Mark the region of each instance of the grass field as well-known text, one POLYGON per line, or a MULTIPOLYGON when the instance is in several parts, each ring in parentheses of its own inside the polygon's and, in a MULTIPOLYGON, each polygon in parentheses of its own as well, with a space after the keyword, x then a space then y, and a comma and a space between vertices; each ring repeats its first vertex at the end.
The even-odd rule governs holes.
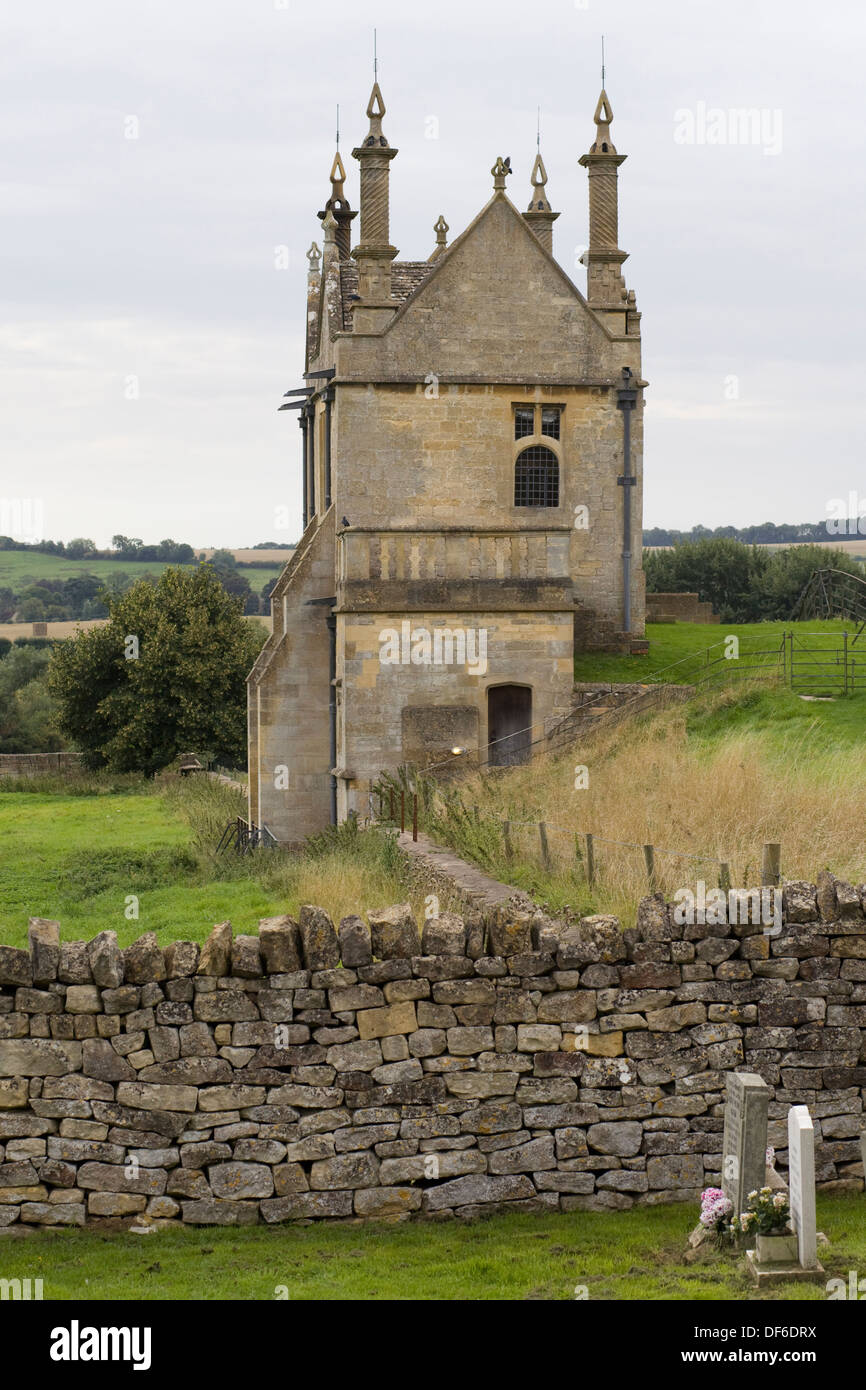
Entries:
POLYGON ((681 705, 589 731, 559 756, 541 755, 528 766, 474 774, 435 795, 432 809, 421 816, 425 830, 496 877, 524 888, 556 911, 612 912, 631 924, 637 902, 649 889, 643 846, 655 846, 656 885, 668 894, 703 879, 710 887, 719 883, 720 863, 728 863, 733 887, 760 883, 762 845, 780 843, 783 876, 813 880, 824 867, 857 884, 866 879, 866 694, 807 703, 782 686, 752 685, 702 694, 681 705), (595 886, 587 884, 584 835, 595 836, 595 886), (543 867, 538 822, 545 822, 552 866, 543 867), (501 822, 510 821, 511 857, 507 856, 501 822))
POLYGON ((24 1239, 0 1238, 0 1278, 42 1278, 45 1300, 181 1300, 414 1301, 575 1300, 821 1300, 827 1297, 826 1280, 866 1268, 866 1204, 861 1194, 825 1196, 818 1194, 818 1225, 831 1243, 818 1249, 827 1276, 815 1283, 788 1284, 758 1293, 741 1256, 708 1250, 686 1259, 687 1239, 698 1218, 694 1207, 684 1204, 632 1209, 626 1213, 503 1214, 475 1223, 322 1224, 268 1228, 162 1230, 148 1237, 88 1230, 36 1234, 24 1239))
MULTIPOLYGON (((695 674, 695 661, 709 650, 711 657, 719 655, 728 636, 736 634, 745 650, 778 648, 785 633, 792 631, 796 634, 815 633, 840 637, 847 626, 850 641, 858 625, 837 620, 819 621, 804 623, 771 622, 752 624, 711 625, 690 623, 646 624, 646 635, 650 643, 649 655, 643 656, 624 656, 588 653, 575 657, 575 679, 579 681, 640 682, 659 679, 672 683, 690 683, 695 674)), ((866 636, 861 639, 866 660, 866 636)))
MULTIPOLYGON (((18 594, 28 583, 46 579, 63 580, 79 574, 91 574, 103 580, 124 571, 133 578, 149 573, 158 574, 168 567, 166 563, 91 559, 74 560, 33 551, 10 551, 0 551, 0 586, 10 587, 18 594)), ((238 573, 248 578, 252 591, 259 593, 267 581, 278 576, 283 566, 277 563, 261 568, 244 565, 238 565, 238 573)), ((187 570, 196 566, 181 566, 187 570)))
POLYGON ((333 848, 299 856, 267 851, 243 858, 230 851, 218 857, 213 852, 225 823, 246 810, 242 794, 207 779, 164 785, 143 782, 128 789, 92 791, 0 791, 0 941, 24 947, 29 916, 40 916, 60 921, 62 939, 89 939, 105 928, 115 930, 123 946, 145 931, 156 931, 162 945, 179 938, 202 941, 216 921, 230 920, 237 932, 256 932, 260 918, 298 910, 302 903, 317 903, 336 917, 407 899, 400 856, 386 836, 344 837, 333 848), (131 897, 137 899, 138 918, 127 918, 131 897))

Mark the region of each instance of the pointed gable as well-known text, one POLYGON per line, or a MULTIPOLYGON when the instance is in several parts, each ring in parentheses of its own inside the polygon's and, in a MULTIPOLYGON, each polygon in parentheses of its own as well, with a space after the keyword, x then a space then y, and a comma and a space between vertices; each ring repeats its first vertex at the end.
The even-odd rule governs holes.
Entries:
POLYGON ((431 267, 431 271, 409 297, 381 336, 357 337, 341 363, 341 373, 424 378, 430 371, 443 378, 494 380, 596 381, 620 360, 615 344, 587 305, 578 289, 543 247, 511 201, 496 195, 464 232, 431 267))

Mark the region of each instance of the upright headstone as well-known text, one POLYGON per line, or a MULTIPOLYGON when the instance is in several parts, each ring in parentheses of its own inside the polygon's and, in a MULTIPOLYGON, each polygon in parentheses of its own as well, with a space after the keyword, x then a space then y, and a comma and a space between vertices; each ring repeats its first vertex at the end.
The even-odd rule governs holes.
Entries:
POLYGON ((802 1105, 790 1108, 788 1119, 789 1171, 789 1197, 792 1226, 798 1237, 799 1264, 806 1269, 815 1269, 817 1261, 814 1138, 814 1130, 808 1107, 802 1105))
POLYGON ((722 1164, 722 1189, 733 1205, 734 1214, 739 1215, 748 1204, 748 1193, 765 1186, 769 1089, 761 1077, 752 1073, 729 1073, 727 1077, 722 1164))

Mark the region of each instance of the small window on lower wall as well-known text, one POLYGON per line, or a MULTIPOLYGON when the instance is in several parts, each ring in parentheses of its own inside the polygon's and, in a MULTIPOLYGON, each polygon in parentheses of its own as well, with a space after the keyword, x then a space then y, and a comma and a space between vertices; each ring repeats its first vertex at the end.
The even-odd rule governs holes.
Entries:
POLYGON ((533 446, 524 450, 518 457, 515 465, 514 506, 559 507, 559 462, 552 450, 541 446, 533 446))

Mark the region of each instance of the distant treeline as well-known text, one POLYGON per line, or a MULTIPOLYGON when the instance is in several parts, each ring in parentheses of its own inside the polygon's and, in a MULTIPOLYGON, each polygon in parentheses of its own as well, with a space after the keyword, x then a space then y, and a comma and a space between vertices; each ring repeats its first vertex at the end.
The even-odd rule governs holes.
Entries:
MULTIPOLYGON (((643 542, 645 547, 659 547, 710 539, 732 539, 748 545, 762 545, 777 544, 788 545, 825 542, 841 538, 849 532, 836 521, 825 519, 819 522, 792 524, 767 522, 747 527, 723 526, 712 528, 698 525, 687 531, 658 527, 643 530, 643 542), (829 524, 840 528, 834 531, 828 529, 829 524)), ((860 533, 853 529, 850 534, 855 536, 860 533)))
MULTIPOLYGON (((127 562, 159 562, 173 564, 190 564, 203 557, 204 551, 197 551, 187 543, 177 542, 170 538, 148 546, 139 538, 127 537, 119 533, 113 537, 111 549, 100 550, 90 538, 78 537, 67 542, 50 540, 28 542, 16 540, 10 536, 0 535, 0 551, 27 551, 77 560, 85 559, 116 560, 127 562)), ((253 550, 292 550, 295 543, 280 542, 262 542, 247 548, 253 550)), ((246 562, 251 567, 269 567, 272 562, 255 560, 246 562)), ((216 553, 228 556, 235 563, 230 551, 223 550, 216 553)))

